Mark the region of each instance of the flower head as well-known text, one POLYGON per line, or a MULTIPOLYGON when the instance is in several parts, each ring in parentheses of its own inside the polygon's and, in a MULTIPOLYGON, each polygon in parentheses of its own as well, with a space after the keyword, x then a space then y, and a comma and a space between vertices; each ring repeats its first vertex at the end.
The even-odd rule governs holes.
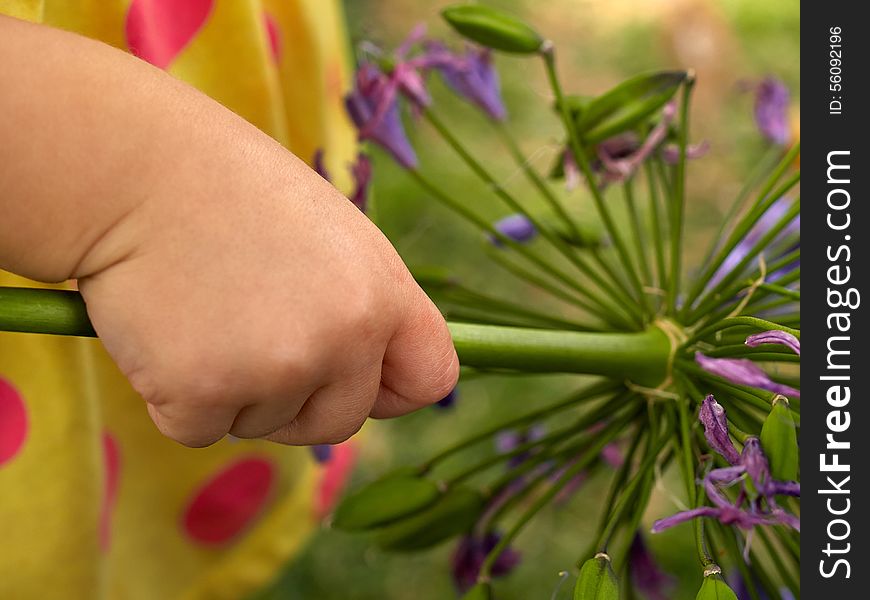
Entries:
MULTIPOLYGON (((479 572, 487 556, 495 547, 501 539, 501 535, 495 532, 489 532, 482 535, 466 535, 459 543, 451 559, 453 580, 458 590, 463 593, 469 589, 476 583, 479 572)), ((508 574, 519 564, 521 557, 517 551, 507 547, 498 557, 492 567, 491 574, 496 577, 508 574)))
POLYGON ((457 94, 475 105, 496 121, 502 121, 508 116, 502 99, 498 75, 492 64, 491 51, 483 48, 469 47, 461 54, 450 51, 441 43, 434 40, 426 43, 428 63, 427 68, 432 68, 440 73, 446 84, 457 94))
POLYGON ((745 341, 746 346, 755 347, 764 344, 778 344, 786 346, 798 355, 800 355, 800 340, 792 334, 781 330, 771 330, 748 336, 745 341))
MULTIPOLYGON (((521 243, 527 242, 533 239, 537 234, 537 230, 528 218, 520 214, 515 214, 503 218, 492 225, 500 233, 506 237, 516 242, 521 243)), ((490 238, 492 243, 497 246, 501 246, 501 241, 493 235, 490 238)))
POLYGON ((715 399, 713 395, 709 394, 702 403, 699 412, 699 419, 704 427, 706 439, 711 448, 717 452, 731 464, 735 465, 739 462, 740 457, 729 436, 725 410, 715 399))
POLYGON ((782 145, 788 143, 790 136, 790 131, 788 119, 788 110, 790 98, 789 90, 782 81, 774 77, 766 77, 756 86, 754 112, 756 124, 762 135, 774 143, 782 145))
POLYGON ((707 372, 720 377, 732 383, 754 387, 795 398, 800 398, 800 391, 789 386, 774 381, 759 367, 749 359, 719 358, 708 357, 700 352, 696 352, 695 359, 698 365, 707 372))

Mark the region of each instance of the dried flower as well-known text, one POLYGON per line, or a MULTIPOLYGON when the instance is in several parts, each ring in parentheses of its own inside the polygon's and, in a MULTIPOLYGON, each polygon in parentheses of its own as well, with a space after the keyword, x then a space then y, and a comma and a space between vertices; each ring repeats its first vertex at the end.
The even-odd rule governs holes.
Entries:
POLYGON ((740 457, 729 436, 725 410, 715 399, 713 395, 709 394, 702 403, 699 412, 699 419, 705 430, 705 436, 710 447, 726 459, 732 465, 739 463, 740 457))
POLYGON ((719 358, 708 357, 700 352, 695 352, 695 359, 698 365, 707 372, 723 378, 732 383, 754 387, 795 398, 800 398, 800 391, 787 385, 775 382, 759 367, 749 359, 719 358))
POLYGON ((748 336, 745 341, 746 346, 755 347, 764 344, 778 344, 786 346, 798 355, 800 355, 800 340, 792 334, 779 330, 771 330, 748 336))
POLYGON ((439 72, 447 85, 457 94, 478 107, 494 120, 501 121, 507 117, 507 112, 502 99, 498 75, 492 64, 491 50, 472 47, 467 48, 463 54, 452 52, 440 42, 430 41, 426 43, 428 63, 427 68, 433 68, 439 72))

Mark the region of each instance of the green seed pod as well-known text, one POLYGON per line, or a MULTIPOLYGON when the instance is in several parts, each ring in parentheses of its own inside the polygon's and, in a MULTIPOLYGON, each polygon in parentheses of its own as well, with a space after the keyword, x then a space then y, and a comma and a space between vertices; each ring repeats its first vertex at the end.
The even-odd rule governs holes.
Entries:
POLYGON ((796 425, 788 401, 784 396, 779 395, 774 398, 771 411, 765 421, 760 435, 760 439, 763 450, 768 459, 771 474, 774 479, 786 481, 796 481, 798 474, 799 449, 797 442, 796 425))
POLYGON ((674 95, 679 87, 687 79, 687 71, 664 71, 639 75, 625 81, 591 101, 582 111, 576 122, 582 138, 588 144, 596 144, 617 134, 634 129, 665 105, 674 95))
POLYGON ((483 509, 484 500, 480 493, 468 488, 458 487, 449 490, 441 496, 439 500, 422 511, 395 522, 378 532, 376 542, 382 549, 401 552, 427 549, 471 528, 483 509))
POLYGON ((487 583, 478 583, 473 587, 464 595, 463 595, 461 600, 492 600, 493 598, 491 586, 487 583))
POLYGON ((411 470, 401 470, 375 481, 343 500, 334 513, 332 524, 335 528, 347 531, 360 531, 379 527, 421 511, 435 502, 441 496, 436 484, 429 480, 419 477, 411 470))
POLYGON ((485 47, 510 53, 531 54, 539 51, 544 41, 536 31, 523 21, 513 15, 475 4, 462 4, 448 7, 441 12, 443 18, 461 35, 485 47))
POLYGON ((721 577, 717 568, 715 572, 709 575, 705 575, 702 585, 696 597, 696 600, 738 600, 736 595, 721 577))
POLYGON ((574 600, 619 600, 619 587, 617 579, 611 565, 610 557, 604 553, 598 553, 595 557, 586 561, 582 567, 574 591, 574 600))

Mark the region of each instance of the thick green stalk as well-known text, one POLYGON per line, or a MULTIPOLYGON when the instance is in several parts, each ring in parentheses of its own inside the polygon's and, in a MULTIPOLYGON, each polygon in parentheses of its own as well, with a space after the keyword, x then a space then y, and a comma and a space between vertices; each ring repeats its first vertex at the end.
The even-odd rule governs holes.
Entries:
POLYGON ((597 374, 650 386, 659 385, 666 377, 671 346, 668 338, 662 330, 654 326, 642 332, 622 333, 598 333, 546 330, 452 323, 450 328, 460 362, 468 366, 509 368, 530 372, 555 372, 597 374))
POLYGON ((86 305, 77 291, 45 289, 0 287, 0 331, 52 334, 91 337, 97 336, 87 315, 86 305))

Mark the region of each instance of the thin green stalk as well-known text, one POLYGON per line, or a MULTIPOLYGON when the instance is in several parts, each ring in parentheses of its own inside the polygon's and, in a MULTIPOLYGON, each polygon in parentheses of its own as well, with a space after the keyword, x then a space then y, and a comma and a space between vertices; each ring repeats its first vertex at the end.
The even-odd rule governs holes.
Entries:
POLYGON ((735 327, 750 327, 760 331, 775 330, 780 330, 795 336, 796 338, 800 339, 800 330, 788 327, 768 320, 750 316, 737 316, 725 318, 694 333, 682 344, 681 349, 689 348, 694 343, 707 337, 716 332, 735 327))
MULTIPOLYGON (((579 294, 594 301, 588 290, 572 278, 522 244, 518 243, 504 235, 488 222, 455 200, 426 178, 416 169, 408 170, 419 184, 443 204, 503 244, 513 249, 519 254, 552 277, 579 294)), ((609 307, 601 308, 590 305, 586 305, 589 311, 615 326, 619 326, 623 322, 609 307)), ((600 306, 600 300, 594 304, 600 306)))
POLYGON ((677 297, 680 288, 684 213, 685 207, 686 165, 686 155, 688 142, 689 110, 691 96, 695 81, 694 73, 690 72, 683 85, 683 91, 680 108, 679 145, 679 158, 676 168, 673 199, 670 203, 671 213, 670 242, 671 240, 670 257, 671 261, 668 285, 667 304, 671 313, 676 312, 677 297))
POLYGON ((757 286, 759 290, 762 290, 800 302, 801 294, 799 290, 793 290, 784 286, 770 283, 762 283, 757 286))
POLYGON ((577 475, 596 459, 602 450, 611 440, 614 433, 618 431, 635 416, 636 412, 633 412, 607 425, 600 438, 574 464, 567 468, 557 481, 543 494, 538 498, 506 533, 487 556, 479 572, 479 581, 489 581, 492 568, 498 558, 534 516, 544 507, 577 475))
POLYGON ((89 319, 84 301, 77 291, 27 288, 0 287, 0 331, 53 334, 89 337, 97 337, 89 319))
MULTIPOLYGON (((423 115, 447 143, 477 176, 512 210, 523 215, 536 229, 541 236, 546 240, 578 269, 588 277, 631 315, 635 307, 628 303, 622 304, 619 293, 604 280, 563 240, 556 235, 533 215, 518 201, 483 167, 454 135, 446 125, 430 110, 426 110, 423 115)), ((608 302, 586 287, 578 286, 578 290, 599 306, 603 311, 612 313, 612 302, 608 302)))
POLYGON ((800 181, 800 174, 799 170, 773 193, 770 192, 776 182, 791 164, 799 151, 800 145, 798 144, 786 156, 757 197, 752 207, 740 220, 731 233, 727 241, 723 244, 713 260, 708 263, 686 296, 686 300, 680 313, 681 319, 685 317, 707 284, 728 256, 752 228, 756 225, 758 218, 766 212, 768 208, 800 181))
MULTIPOLYGON (((503 142, 508 149, 515 162, 520 168, 567 228, 572 235, 578 238, 582 237, 580 230, 563 205, 540 175, 530 164, 520 149, 518 144, 503 123, 493 122, 503 142)), ((625 288, 621 280, 606 263, 602 261, 598 252, 594 250, 592 254, 600 266, 611 279, 614 285, 613 292, 622 295, 621 304, 624 306, 632 306, 632 299, 629 290, 625 288)))
POLYGON ((643 287, 629 257, 628 251, 616 225, 607 207, 590 167, 575 124, 569 112, 555 66, 555 54, 551 45, 542 53, 550 85, 555 96, 556 105, 559 109, 563 124, 568 133, 570 146, 574 158, 585 178, 598 212, 604 224, 622 262, 627 271, 639 301, 643 302, 644 294, 643 287))
POLYGON ((663 228, 659 204, 660 203, 656 178, 651 162, 647 161, 644 166, 647 183, 651 217, 652 223, 652 232, 657 274, 657 285, 663 292, 667 287, 667 275, 665 257, 665 248, 662 237, 663 228))
POLYGON ((502 430, 514 428, 539 421, 587 401, 592 400, 606 394, 615 392, 621 385, 608 380, 602 380, 568 395, 563 399, 549 406, 536 410, 494 426, 489 427, 435 455, 420 467, 420 472, 427 472, 449 457, 471 446, 490 438, 502 430))
MULTIPOLYGON (((633 180, 628 178, 623 185, 624 197, 630 220, 635 240, 635 248, 642 278, 645 286, 652 286, 654 282, 652 278, 651 269, 647 261, 645 249, 647 244, 634 196, 633 180)), ((644 293, 644 299, 648 301, 649 297, 644 293)))

